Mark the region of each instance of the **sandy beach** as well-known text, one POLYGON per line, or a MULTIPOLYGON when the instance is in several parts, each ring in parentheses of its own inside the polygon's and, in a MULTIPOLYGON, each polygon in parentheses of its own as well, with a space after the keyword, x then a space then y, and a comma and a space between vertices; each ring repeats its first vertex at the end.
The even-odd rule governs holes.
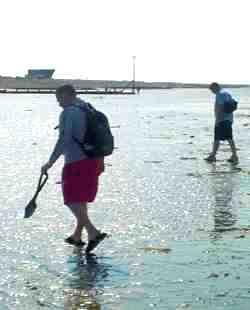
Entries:
POLYGON ((106 160, 106 170, 101 178, 97 200, 90 208, 90 214, 99 228, 112 235, 95 250, 96 256, 87 259, 83 252, 63 243, 63 239, 71 232, 74 223, 71 214, 62 203, 60 184, 62 159, 58 162, 50 173, 48 182, 38 198, 38 208, 31 219, 23 219, 24 208, 34 193, 42 164, 47 160, 56 138, 56 131, 52 129, 57 125, 60 111, 53 95, 1 95, 2 106, 0 116, 1 149, 0 153, 1 165, 0 186, 1 204, 0 212, 2 223, 0 269, 2 276, 0 282, 0 308, 20 310, 53 309, 69 309, 136 310, 153 309, 176 310, 245 310, 249 309, 250 291, 249 277, 250 263, 250 211, 249 207, 250 159, 249 153, 250 107, 250 89, 232 89, 239 102, 239 108, 235 114, 234 130, 240 161, 239 166, 231 166, 226 160, 230 155, 228 146, 224 143, 215 164, 208 164, 202 159, 210 152, 213 135, 213 96, 207 89, 179 89, 142 91, 138 96, 95 96, 83 97, 109 116, 117 147, 113 155, 106 160))

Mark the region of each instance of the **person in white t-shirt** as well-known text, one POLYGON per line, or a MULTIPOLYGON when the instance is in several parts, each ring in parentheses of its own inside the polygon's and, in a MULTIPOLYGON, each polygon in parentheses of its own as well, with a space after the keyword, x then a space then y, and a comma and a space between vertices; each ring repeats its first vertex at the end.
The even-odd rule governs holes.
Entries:
POLYGON ((232 155, 228 160, 230 163, 237 164, 239 160, 238 157, 235 143, 233 137, 233 132, 232 128, 233 120, 233 113, 226 113, 224 110, 224 106, 228 101, 232 99, 232 97, 229 92, 225 91, 219 84, 214 82, 208 88, 216 95, 214 108, 215 114, 215 119, 214 140, 213 147, 212 151, 209 156, 204 159, 208 162, 216 162, 216 155, 220 145, 220 141, 228 141, 231 149, 232 155))

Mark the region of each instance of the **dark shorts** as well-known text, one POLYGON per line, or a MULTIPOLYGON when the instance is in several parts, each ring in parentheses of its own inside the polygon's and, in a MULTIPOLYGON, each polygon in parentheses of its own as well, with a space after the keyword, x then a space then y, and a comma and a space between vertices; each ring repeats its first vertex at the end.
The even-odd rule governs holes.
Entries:
POLYGON ((232 126, 232 122, 230 121, 224 121, 222 122, 221 122, 215 126, 214 135, 214 139, 217 140, 231 140, 233 139, 232 126))
POLYGON ((102 171, 101 161, 97 159, 86 159, 67 164, 64 166, 62 174, 62 187, 64 202, 65 205, 76 203, 82 203, 93 202, 96 196, 98 188, 98 178, 102 171))

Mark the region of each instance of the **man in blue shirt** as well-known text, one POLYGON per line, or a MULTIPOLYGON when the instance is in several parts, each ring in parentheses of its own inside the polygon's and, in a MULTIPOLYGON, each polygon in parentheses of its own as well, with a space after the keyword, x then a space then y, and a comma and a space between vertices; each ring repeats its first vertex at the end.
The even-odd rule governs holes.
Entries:
POLYGON ((215 121, 214 140, 212 152, 210 154, 205 160, 208 162, 216 162, 216 154, 218 150, 220 145, 220 141, 227 140, 230 146, 232 152, 232 156, 227 160, 234 164, 238 164, 238 159, 236 147, 233 137, 232 127, 233 121, 233 113, 225 113, 224 108, 225 104, 232 99, 231 95, 223 89, 221 87, 218 83, 212 83, 208 88, 216 95, 215 102, 214 110, 215 114, 215 121))
POLYGON ((59 105, 63 110, 60 115, 59 122, 59 135, 53 151, 47 163, 42 166, 41 170, 44 174, 51 168, 61 155, 64 155, 65 162, 62 173, 62 188, 64 203, 70 210, 76 219, 76 226, 73 234, 66 238, 65 242, 75 246, 83 246, 86 244, 82 240, 82 232, 85 227, 88 237, 88 243, 86 249, 87 255, 103 240, 107 237, 107 234, 97 229, 88 216, 88 203, 92 202, 95 200, 98 189, 98 182, 100 174, 104 171, 104 163, 102 158, 89 158, 80 145, 75 140, 83 141, 86 134, 87 126, 87 117, 86 115, 87 107, 85 102, 76 96, 76 91, 72 85, 64 85, 57 88, 56 93, 56 97, 59 105), (82 105, 82 110, 77 106, 82 105))

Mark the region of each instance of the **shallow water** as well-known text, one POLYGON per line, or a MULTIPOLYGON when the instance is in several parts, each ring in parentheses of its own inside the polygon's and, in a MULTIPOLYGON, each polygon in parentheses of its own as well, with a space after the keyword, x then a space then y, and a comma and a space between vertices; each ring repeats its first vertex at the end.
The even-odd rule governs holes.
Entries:
POLYGON ((230 156, 227 145, 222 145, 216 164, 209 165, 202 159, 210 152, 213 129, 213 118, 212 95, 206 90, 194 90, 144 91, 138 96, 95 96, 88 98, 95 106, 106 112, 110 118, 117 147, 113 156, 107 159, 106 172, 101 176, 99 192, 96 202, 90 206, 90 216, 98 227, 112 235, 95 250, 96 257, 86 258, 82 252, 63 243, 63 239, 70 234, 74 226, 74 221, 69 211, 63 206, 59 182, 62 159, 51 170, 49 180, 38 199, 38 209, 31 219, 23 219, 23 210, 33 195, 40 172, 40 167, 48 158, 56 138, 56 132, 52 129, 58 122, 59 109, 52 95, 1 95, 0 131, 1 141, 0 159, 1 171, 0 179, 1 215, 0 298, 0 309, 100 309, 104 310, 157 309, 213 309, 248 310, 250 295, 249 273, 250 269, 250 250, 249 246, 250 228, 249 190, 250 176, 248 146, 250 122, 249 104, 250 89, 233 90, 240 103, 234 124, 236 142, 239 149, 240 163, 236 168, 224 161, 230 156))

